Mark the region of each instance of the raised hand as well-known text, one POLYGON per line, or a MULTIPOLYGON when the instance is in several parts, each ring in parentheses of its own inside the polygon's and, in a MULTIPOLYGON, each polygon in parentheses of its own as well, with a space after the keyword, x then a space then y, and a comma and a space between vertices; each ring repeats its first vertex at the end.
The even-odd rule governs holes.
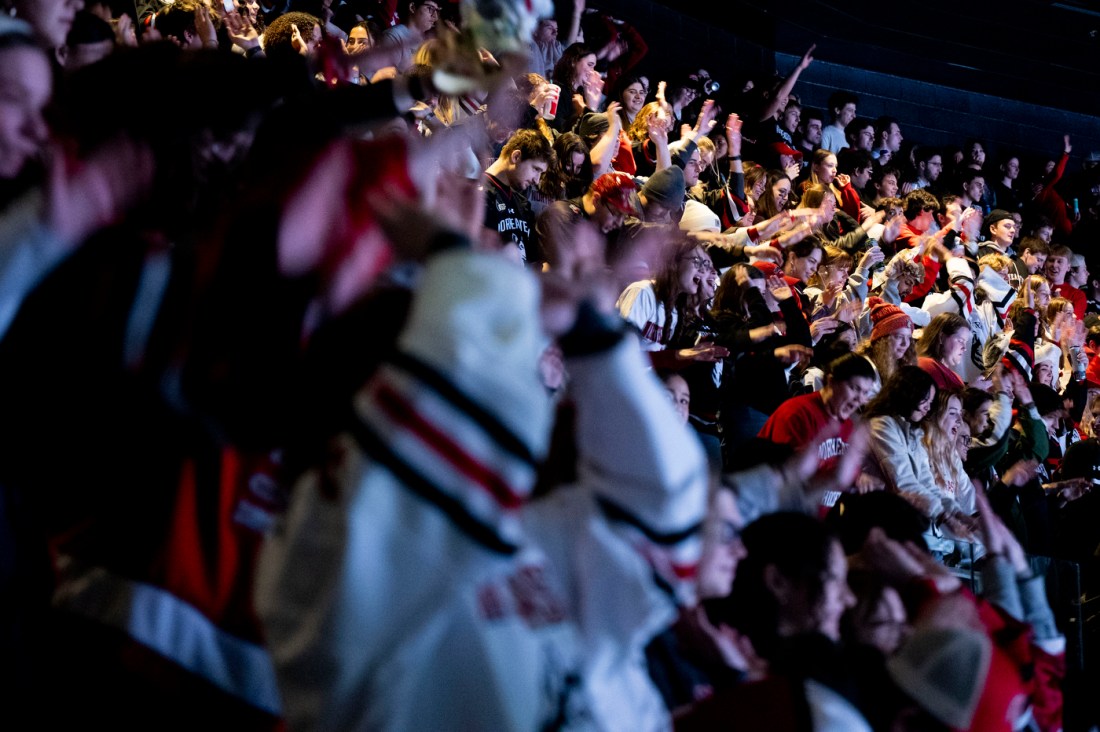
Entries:
POLYGON ((805 70, 813 61, 813 53, 816 48, 816 44, 812 44, 809 48, 803 55, 800 60, 798 66, 798 70, 805 70))
POLYGON ((840 293, 845 288, 845 283, 830 283, 822 289, 821 300, 827 306, 832 304, 840 293))
POLYGON ((216 49, 218 45, 216 33, 210 13, 206 6, 200 4, 195 11, 195 24, 196 32, 204 48, 211 49, 216 49))
POLYGON ((729 155, 734 156, 741 155, 742 147, 742 129, 743 123, 737 114, 731 113, 727 118, 725 129, 725 133, 729 149, 729 155))
POLYGON ((665 81, 659 81, 654 99, 659 103, 662 108, 668 106, 665 95, 667 85, 665 81))
POLYGON ((291 35, 292 43, 300 55, 307 56, 309 52, 309 48, 308 45, 301 34, 297 24, 291 23, 291 35))
POLYGON ((862 272, 867 272, 876 265, 884 261, 885 256, 881 248, 877 247, 872 247, 865 251, 858 264, 857 269, 862 272))
POLYGON ((790 286, 782 276, 772 276, 767 279, 767 289, 777 301, 783 301, 788 299, 794 295, 790 286))
POLYGON ((259 46, 259 34, 253 25, 235 11, 224 15, 225 23, 230 40, 237 46, 243 50, 248 50, 259 46))
POLYGON ((582 86, 587 107, 594 110, 598 107, 600 98, 604 85, 604 81, 596 70, 591 70, 587 76, 582 82, 582 86))
POLYGON ((703 104, 696 122, 695 128, 697 132, 704 135, 709 133, 716 123, 715 119, 717 112, 717 107, 713 99, 707 99, 703 104))
POLYGON ((810 327, 811 337, 815 342, 824 336, 833 333, 839 325, 838 320, 834 315, 830 317, 822 318, 814 321, 810 327))
POLYGON ((613 101, 608 104, 604 114, 609 124, 609 129, 612 130, 614 135, 617 136, 622 126, 622 119, 618 113, 621 108, 621 103, 613 101))
POLYGON ((649 137, 655 144, 659 141, 667 142, 667 138, 670 127, 668 118, 663 118, 657 114, 652 114, 646 119, 647 133, 649 137))

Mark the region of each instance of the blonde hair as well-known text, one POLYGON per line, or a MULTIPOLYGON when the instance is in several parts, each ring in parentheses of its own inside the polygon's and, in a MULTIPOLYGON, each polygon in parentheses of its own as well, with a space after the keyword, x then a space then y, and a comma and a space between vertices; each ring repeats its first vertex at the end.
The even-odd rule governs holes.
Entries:
POLYGON ((1009 272, 1014 266, 1010 258, 1005 255, 997 253, 989 253, 979 258, 978 263, 980 268, 989 267, 999 272, 1009 272))
POLYGON ((713 156, 716 152, 715 144, 711 138, 704 135, 697 138, 696 142, 701 156, 711 155, 713 156))
POLYGON ((437 39, 432 38, 426 40, 417 48, 412 57, 411 62, 414 66, 418 65, 435 67, 441 58, 443 50, 442 46, 437 39))
MULTIPOLYGON (((928 453, 930 466, 937 485, 943 488, 954 481, 954 477, 964 473, 955 444, 951 436, 940 428, 939 419, 947 409, 951 399, 955 399, 959 402, 960 412, 962 407, 962 398, 958 392, 951 390, 937 390, 932 407, 921 424, 924 432, 922 441, 928 453)), ((955 485, 956 495, 959 487, 955 485)))
POLYGON ((817 208, 821 206, 826 195, 832 195, 839 204, 839 199, 833 191, 828 187, 820 183, 814 183, 807 185, 804 190, 798 207, 809 208, 817 208))

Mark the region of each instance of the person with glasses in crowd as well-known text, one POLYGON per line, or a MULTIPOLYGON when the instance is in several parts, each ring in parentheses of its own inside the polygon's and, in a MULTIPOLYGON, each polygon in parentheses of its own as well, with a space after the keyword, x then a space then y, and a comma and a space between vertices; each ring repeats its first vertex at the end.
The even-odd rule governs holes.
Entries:
POLYGON ((690 314, 697 313, 707 294, 705 290, 707 277, 714 274, 713 264, 700 243, 695 239, 684 236, 670 249, 671 255, 655 277, 630 284, 618 298, 617 307, 622 317, 637 329, 643 350, 650 352, 655 366, 666 367, 686 364, 693 361, 717 361, 729 353, 726 349, 705 342, 692 347, 678 349, 660 354, 653 353, 668 350, 688 323, 690 314))
POLYGON ((424 40, 437 23, 441 7, 435 0, 411 0, 407 7, 407 13, 404 22, 387 29, 382 36, 382 45, 405 45, 401 57, 395 65, 397 71, 403 73, 408 71, 412 64, 412 57, 415 50, 424 40))

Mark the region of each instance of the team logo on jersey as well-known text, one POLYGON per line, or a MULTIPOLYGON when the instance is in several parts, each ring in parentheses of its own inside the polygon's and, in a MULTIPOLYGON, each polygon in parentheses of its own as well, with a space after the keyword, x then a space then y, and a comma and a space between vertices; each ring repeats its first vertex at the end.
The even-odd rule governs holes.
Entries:
POLYGON ((505 211, 507 207, 505 203, 497 201, 496 206, 497 210, 502 212, 505 211))

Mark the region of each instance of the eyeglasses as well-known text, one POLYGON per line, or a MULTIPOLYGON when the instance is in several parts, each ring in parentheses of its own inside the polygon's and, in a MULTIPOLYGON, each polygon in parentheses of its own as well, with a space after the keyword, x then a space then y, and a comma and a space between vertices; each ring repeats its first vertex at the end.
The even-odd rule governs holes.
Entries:
POLYGON ((696 256, 691 256, 689 257, 683 257, 682 260, 692 262, 695 267, 705 273, 708 272, 715 272, 714 268, 710 260, 696 256))
POLYGON ((429 14, 433 16, 437 16, 441 10, 441 6, 424 3, 421 7, 427 10, 429 14))

